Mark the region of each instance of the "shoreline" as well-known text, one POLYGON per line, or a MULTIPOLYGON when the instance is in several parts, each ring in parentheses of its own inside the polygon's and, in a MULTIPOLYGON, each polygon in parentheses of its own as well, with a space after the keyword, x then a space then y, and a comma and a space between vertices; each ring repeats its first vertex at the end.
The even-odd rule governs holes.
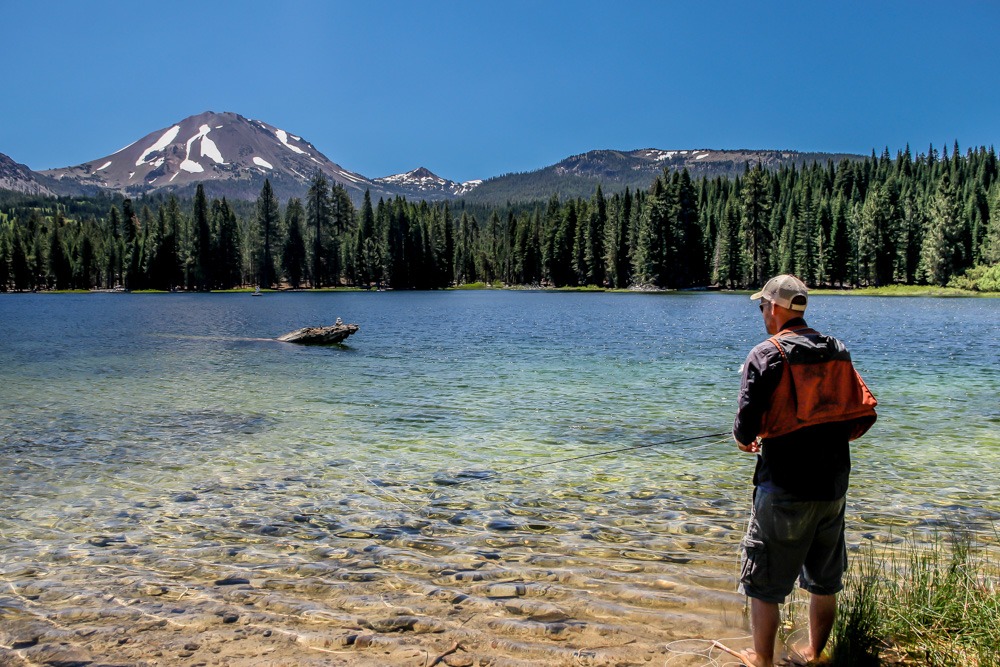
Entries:
MULTIPOLYGON (((695 294, 708 293, 731 294, 752 294, 753 289, 726 289, 711 287, 679 289, 637 288, 617 289, 592 286, 568 287, 551 287, 520 285, 510 286, 475 283, 436 290, 369 290, 353 287, 329 287, 316 289, 286 288, 260 290, 260 294, 305 293, 358 293, 391 291, 396 292, 499 291, 532 291, 558 293, 666 294, 695 294)), ((982 292, 957 288, 919 285, 892 285, 881 287, 844 288, 823 287, 811 288, 809 293, 813 296, 905 297, 942 298, 1000 298, 1000 292, 982 292)), ((223 290, 199 291, 125 290, 48 290, 29 292, 0 292, 0 295, 33 294, 64 295, 69 294, 138 294, 155 295, 178 294, 254 294, 255 288, 242 288, 223 290)))

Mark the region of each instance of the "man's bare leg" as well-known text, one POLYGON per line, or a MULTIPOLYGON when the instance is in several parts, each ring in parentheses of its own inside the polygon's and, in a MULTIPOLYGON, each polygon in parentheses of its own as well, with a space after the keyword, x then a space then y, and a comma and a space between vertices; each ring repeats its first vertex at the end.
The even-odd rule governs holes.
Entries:
POLYGON ((773 665, 774 659, 774 647, 780 620, 780 610, 778 604, 763 601, 755 598, 751 598, 751 626, 755 649, 753 654, 748 653, 745 657, 750 667, 769 667, 773 665))
POLYGON ((803 657, 810 661, 818 659, 823 653, 833 628, 837 607, 836 595, 825 595, 811 594, 809 614, 809 648, 803 657))

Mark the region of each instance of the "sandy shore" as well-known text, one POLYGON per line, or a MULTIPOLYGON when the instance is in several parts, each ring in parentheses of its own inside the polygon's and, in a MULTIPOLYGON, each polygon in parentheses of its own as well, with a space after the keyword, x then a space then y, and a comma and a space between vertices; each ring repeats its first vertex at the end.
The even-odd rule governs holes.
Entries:
POLYGON ((401 553, 373 554, 370 567, 343 568, 327 562, 314 562, 263 576, 213 568, 212 577, 186 563, 146 563, 143 568, 121 568, 112 557, 103 563, 64 563, 4 572, 0 600, 0 665, 212 665, 237 667, 291 665, 515 666, 540 665, 702 665, 711 664, 711 639, 746 635, 742 598, 734 593, 706 587, 666 563, 636 564, 622 561, 620 573, 559 566, 523 569, 515 581, 503 563, 484 557, 469 559, 466 569, 445 568, 427 576, 423 565, 401 553))

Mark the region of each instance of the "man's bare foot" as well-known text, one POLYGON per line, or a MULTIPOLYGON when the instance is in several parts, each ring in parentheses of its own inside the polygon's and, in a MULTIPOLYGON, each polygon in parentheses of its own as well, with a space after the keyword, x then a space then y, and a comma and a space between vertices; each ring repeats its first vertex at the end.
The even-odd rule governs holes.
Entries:
POLYGON ((715 640, 714 646, 722 650, 741 661, 747 667, 772 667, 773 663, 766 662, 752 649, 745 649, 741 651, 734 650, 715 640))
POLYGON ((746 649, 740 652, 740 658, 746 667, 772 667, 774 662, 766 662, 752 649, 746 649))
POLYGON ((788 657, 793 665, 804 667, 817 667, 830 664, 830 660, 825 654, 815 657, 814 651, 806 644, 790 647, 788 657))

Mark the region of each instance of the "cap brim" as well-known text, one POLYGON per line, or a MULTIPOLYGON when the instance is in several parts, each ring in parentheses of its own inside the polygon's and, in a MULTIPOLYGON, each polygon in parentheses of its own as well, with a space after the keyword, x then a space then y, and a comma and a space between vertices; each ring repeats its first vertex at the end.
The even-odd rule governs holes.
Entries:
POLYGON ((751 295, 750 298, 752 300, 756 300, 762 298, 763 294, 764 294, 763 290, 751 295))

